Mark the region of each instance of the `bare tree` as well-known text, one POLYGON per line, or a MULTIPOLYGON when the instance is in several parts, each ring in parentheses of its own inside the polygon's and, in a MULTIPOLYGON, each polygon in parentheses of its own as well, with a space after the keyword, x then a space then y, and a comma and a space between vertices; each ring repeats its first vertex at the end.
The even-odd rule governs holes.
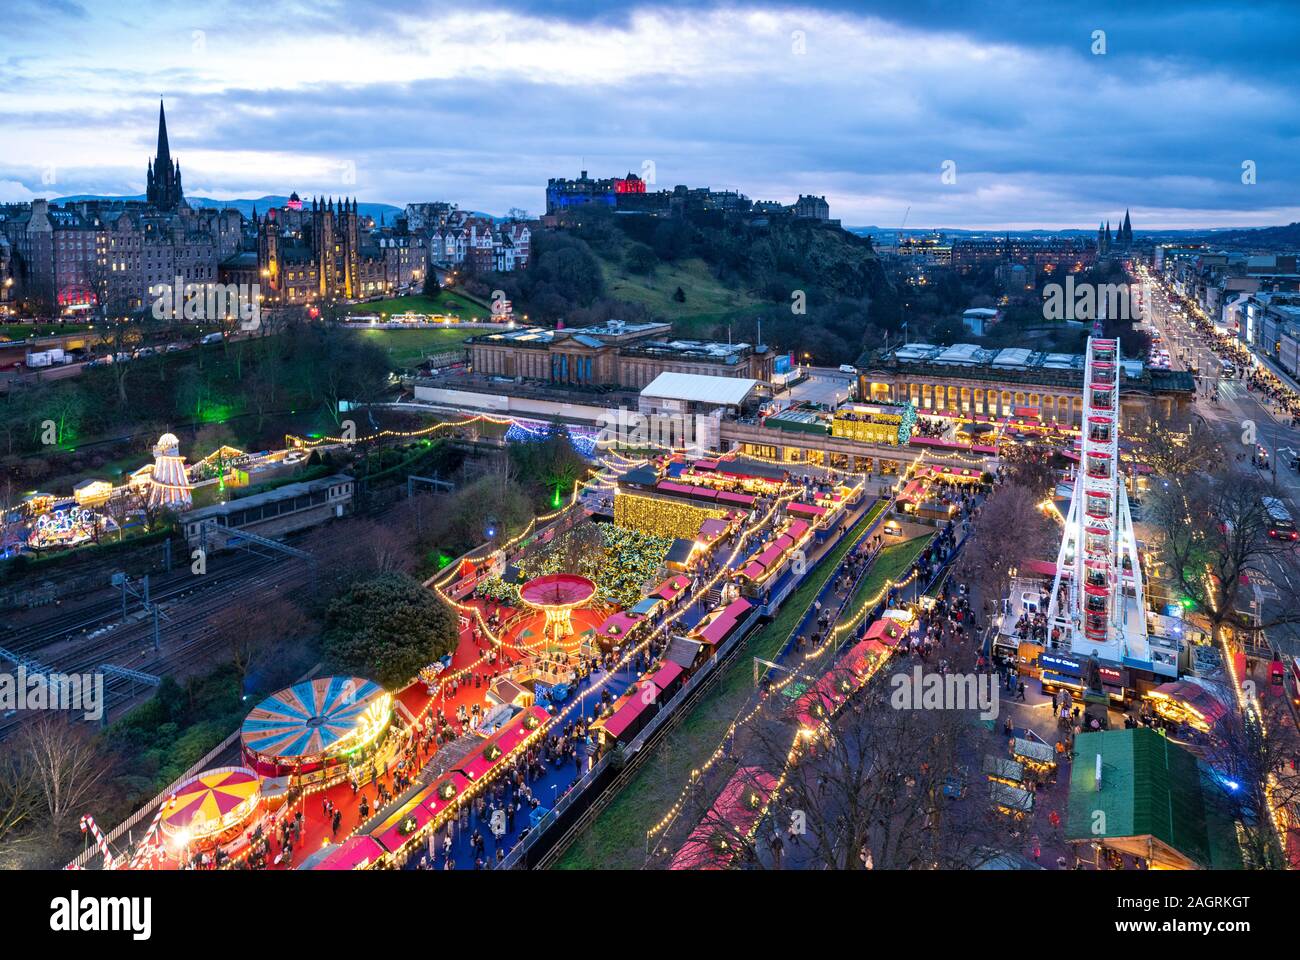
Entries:
MULTIPOLYGON (((1283 846, 1285 841, 1272 826, 1271 811, 1300 809, 1300 779, 1294 771, 1295 752, 1291 737, 1267 732, 1256 713, 1238 711, 1228 704, 1228 710, 1212 732, 1209 746, 1203 751, 1203 759, 1219 776, 1219 781, 1207 785, 1206 795, 1225 821, 1235 824, 1246 867, 1254 869, 1285 869, 1287 864, 1283 846)), ((1289 717, 1280 715, 1277 719, 1285 724, 1291 722, 1289 717)))
POLYGON ((212 616, 211 626, 222 640, 230 654, 230 661, 238 676, 242 685, 250 673, 282 644, 304 637, 308 631, 304 617, 291 601, 270 591, 264 591, 244 602, 228 605, 212 616))
POLYGON ((972 869, 1014 849, 1026 825, 999 813, 991 803, 977 766, 985 753, 1001 753, 1004 743, 982 726, 971 711, 896 709, 889 700, 888 671, 883 670, 862 690, 851 693, 854 678, 847 670, 835 669, 826 674, 848 701, 812 690, 792 707, 784 695, 769 696, 757 714, 738 727, 723 749, 728 757, 691 789, 676 823, 658 842, 653 860, 664 864, 672 851, 685 849, 687 859, 773 868, 834 869, 972 869), (799 715, 817 706, 807 698, 820 699, 830 719, 816 736, 800 732, 799 715), (764 814, 761 822, 746 810, 757 809, 764 814))
POLYGON ((125 408, 129 402, 125 383, 132 368, 131 356, 143 339, 143 328, 139 323, 127 320, 111 321, 102 342, 108 345, 112 361, 109 367, 113 377, 119 407, 125 408))
POLYGON ((1269 536, 1272 523, 1262 498, 1278 493, 1257 477, 1244 476, 1221 464, 1211 475, 1172 476, 1156 493, 1152 518, 1162 535, 1159 554, 1171 582, 1209 623, 1216 643, 1225 627, 1247 634, 1300 623, 1300 572, 1293 541, 1269 536), (1278 601, 1267 611, 1250 612, 1250 581, 1270 581, 1279 591, 1278 601))
POLYGON ((1040 496, 1049 496, 1054 488, 1057 475, 1052 463, 1054 454, 1051 450, 1037 444, 1030 444, 1023 446, 1011 446, 1002 456, 1002 462, 1006 483, 1023 487, 1040 496))
POLYGON ((1155 475, 1164 478, 1185 476, 1204 469, 1207 463, 1217 463, 1221 458, 1223 452, 1217 435, 1200 415, 1182 414, 1169 419, 1148 416, 1125 430, 1125 437, 1131 441, 1145 464, 1150 467, 1155 475))
POLYGON ((1059 536, 1059 528, 1044 513, 1040 505, 1043 498, 1029 487, 1008 481, 995 489, 981 507, 979 518, 964 549, 963 569, 970 571, 972 582, 983 597, 998 600, 1007 596, 1012 578, 1012 572, 1029 560, 1042 559, 1053 552, 1059 536))
POLYGON ((35 766, 24 753, 15 750, 0 752, 0 845, 10 849, 29 828, 40 809, 41 797, 35 766))
POLYGON ((26 724, 16 737, 15 747, 31 764, 38 783, 42 819, 51 838, 56 838, 68 827, 73 818, 80 816, 104 783, 110 764, 108 758, 97 749, 92 732, 85 724, 79 724, 60 714, 51 713, 38 717, 26 724))
POLYGON ((117 528, 118 540, 122 539, 125 525, 130 515, 132 508, 132 498, 124 491, 120 493, 115 491, 100 508, 100 512, 107 518, 112 521, 117 528))

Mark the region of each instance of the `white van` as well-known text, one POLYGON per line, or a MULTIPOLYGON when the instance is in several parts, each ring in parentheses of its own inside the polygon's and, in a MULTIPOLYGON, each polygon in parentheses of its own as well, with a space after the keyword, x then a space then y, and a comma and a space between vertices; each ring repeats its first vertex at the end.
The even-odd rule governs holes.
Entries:
POLYGON ((223 334, 220 332, 214 332, 201 337, 200 344, 211 344, 221 342, 223 338, 223 334))

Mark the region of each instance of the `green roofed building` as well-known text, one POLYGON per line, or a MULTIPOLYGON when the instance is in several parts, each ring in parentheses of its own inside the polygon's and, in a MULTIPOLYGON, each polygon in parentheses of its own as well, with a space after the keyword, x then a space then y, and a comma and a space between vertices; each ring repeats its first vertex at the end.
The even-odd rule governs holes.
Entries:
MULTIPOLYGON (((1069 794, 1066 839, 1074 844, 1099 843, 1114 850, 1147 859, 1151 868, 1178 869, 1242 869, 1242 860, 1233 821, 1229 817, 1220 784, 1197 757, 1150 728, 1139 728, 1080 734, 1076 739, 1069 794), (1097 785, 1097 755, 1101 757, 1101 784, 1097 785)), ((1091 852, 1079 849, 1080 859, 1093 860, 1091 852)))

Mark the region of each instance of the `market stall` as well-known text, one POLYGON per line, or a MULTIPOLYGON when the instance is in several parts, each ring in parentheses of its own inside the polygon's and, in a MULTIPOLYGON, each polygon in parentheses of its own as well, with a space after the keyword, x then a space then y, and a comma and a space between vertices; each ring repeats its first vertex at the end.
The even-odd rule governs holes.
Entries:
POLYGON ((983 765, 983 771, 989 780, 1014 787, 1022 787, 1025 779, 1023 764, 1013 760, 989 755, 984 758, 983 765))
POLYGON ((596 721, 591 728, 603 746, 612 745, 615 741, 629 742, 643 729, 657 710, 660 694, 658 687, 649 679, 631 688, 619 701, 610 715, 596 721))
POLYGON ((989 784, 990 800, 997 811, 1018 820, 1033 812, 1034 802, 1034 794, 1030 791, 1021 787, 1010 786, 1002 782, 990 779, 989 784))
POLYGON ((827 508, 799 501, 788 503, 786 508, 787 512, 801 516, 819 520, 826 516, 828 512, 827 508))
POLYGON ((714 804, 692 831, 686 841, 673 857, 669 865, 670 870, 719 870, 731 867, 766 809, 768 801, 778 782, 776 777, 760 767, 740 767, 723 788, 714 804))
POLYGON ((1025 770, 1041 779, 1049 777, 1056 772, 1057 763, 1053 748, 1044 743, 1023 738, 1014 738, 1011 743, 1011 758, 1022 765, 1025 770))
POLYGON ((884 645, 890 647, 896 646, 906 638, 908 630, 907 625, 894 617, 884 616, 874 622, 865 633, 864 640, 875 640, 884 645))
POLYGON ((652 595, 662 600, 671 602, 690 586, 691 578, 683 574, 670 577, 655 588, 652 595))
POLYGON ((1188 725, 1201 733, 1208 733, 1229 711, 1228 705, 1204 686, 1188 679, 1163 684, 1144 693, 1144 700, 1149 703, 1156 714, 1171 723, 1188 725))
POLYGON ((691 631, 691 636, 699 639, 711 645, 715 648, 727 639, 737 627, 742 619, 752 608, 752 604, 741 597, 723 608, 715 609, 691 631))
POLYGON ((627 638, 644 619, 644 616, 624 611, 619 611, 610 616, 596 628, 596 633, 602 640, 613 643, 620 643, 627 638))

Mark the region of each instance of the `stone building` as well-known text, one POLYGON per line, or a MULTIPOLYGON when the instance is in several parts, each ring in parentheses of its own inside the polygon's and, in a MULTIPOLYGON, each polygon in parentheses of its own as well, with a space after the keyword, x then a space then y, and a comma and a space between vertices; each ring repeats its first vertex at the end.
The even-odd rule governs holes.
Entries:
MULTIPOLYGON (((972 344, 956 344, 948 347, 925 344, 911 344, 875 353, 859 365, 859 396, 876 402, 913 403, 921 414, 973 414, 997 417, 1040 417, 1045 421, 1078 425, 1082 419, 1084 355, 1046 353, 1020 348, 988 349, 972 344)), ((1195 383, 1187 372, 1150 371, 1141 360, 1125 360, 1120 390, 1121 428, 1152 415, 1165 420, 1189 410, 1195 394, 1195 383)))
POLYGON ((671 324, 609 322, 595 326, 553 330, 530 327, 473 337, 466 341, 473 370, 478 375, 516 377, 582 387, 616 387, 640 390, 664 372, 747 378, 769 383, 776 357, 770 347, 671 338, 671 324))
MULTIPOLYGON (((427 248, 423 237, 406 232, 405 226, 373 232, 364 228, 355 199, 314 198, 309 205, 295 205, 296 193, 285 207, 269 209, 256 223, 257 244, 256 257, 258 280, 266 303, 296 304, 340 300, 362 300, 416 292, 422 285, 427 269, 427 248)), ((247 257, 239 256, 222 265, 233 274, 245 271, 247 257)))

